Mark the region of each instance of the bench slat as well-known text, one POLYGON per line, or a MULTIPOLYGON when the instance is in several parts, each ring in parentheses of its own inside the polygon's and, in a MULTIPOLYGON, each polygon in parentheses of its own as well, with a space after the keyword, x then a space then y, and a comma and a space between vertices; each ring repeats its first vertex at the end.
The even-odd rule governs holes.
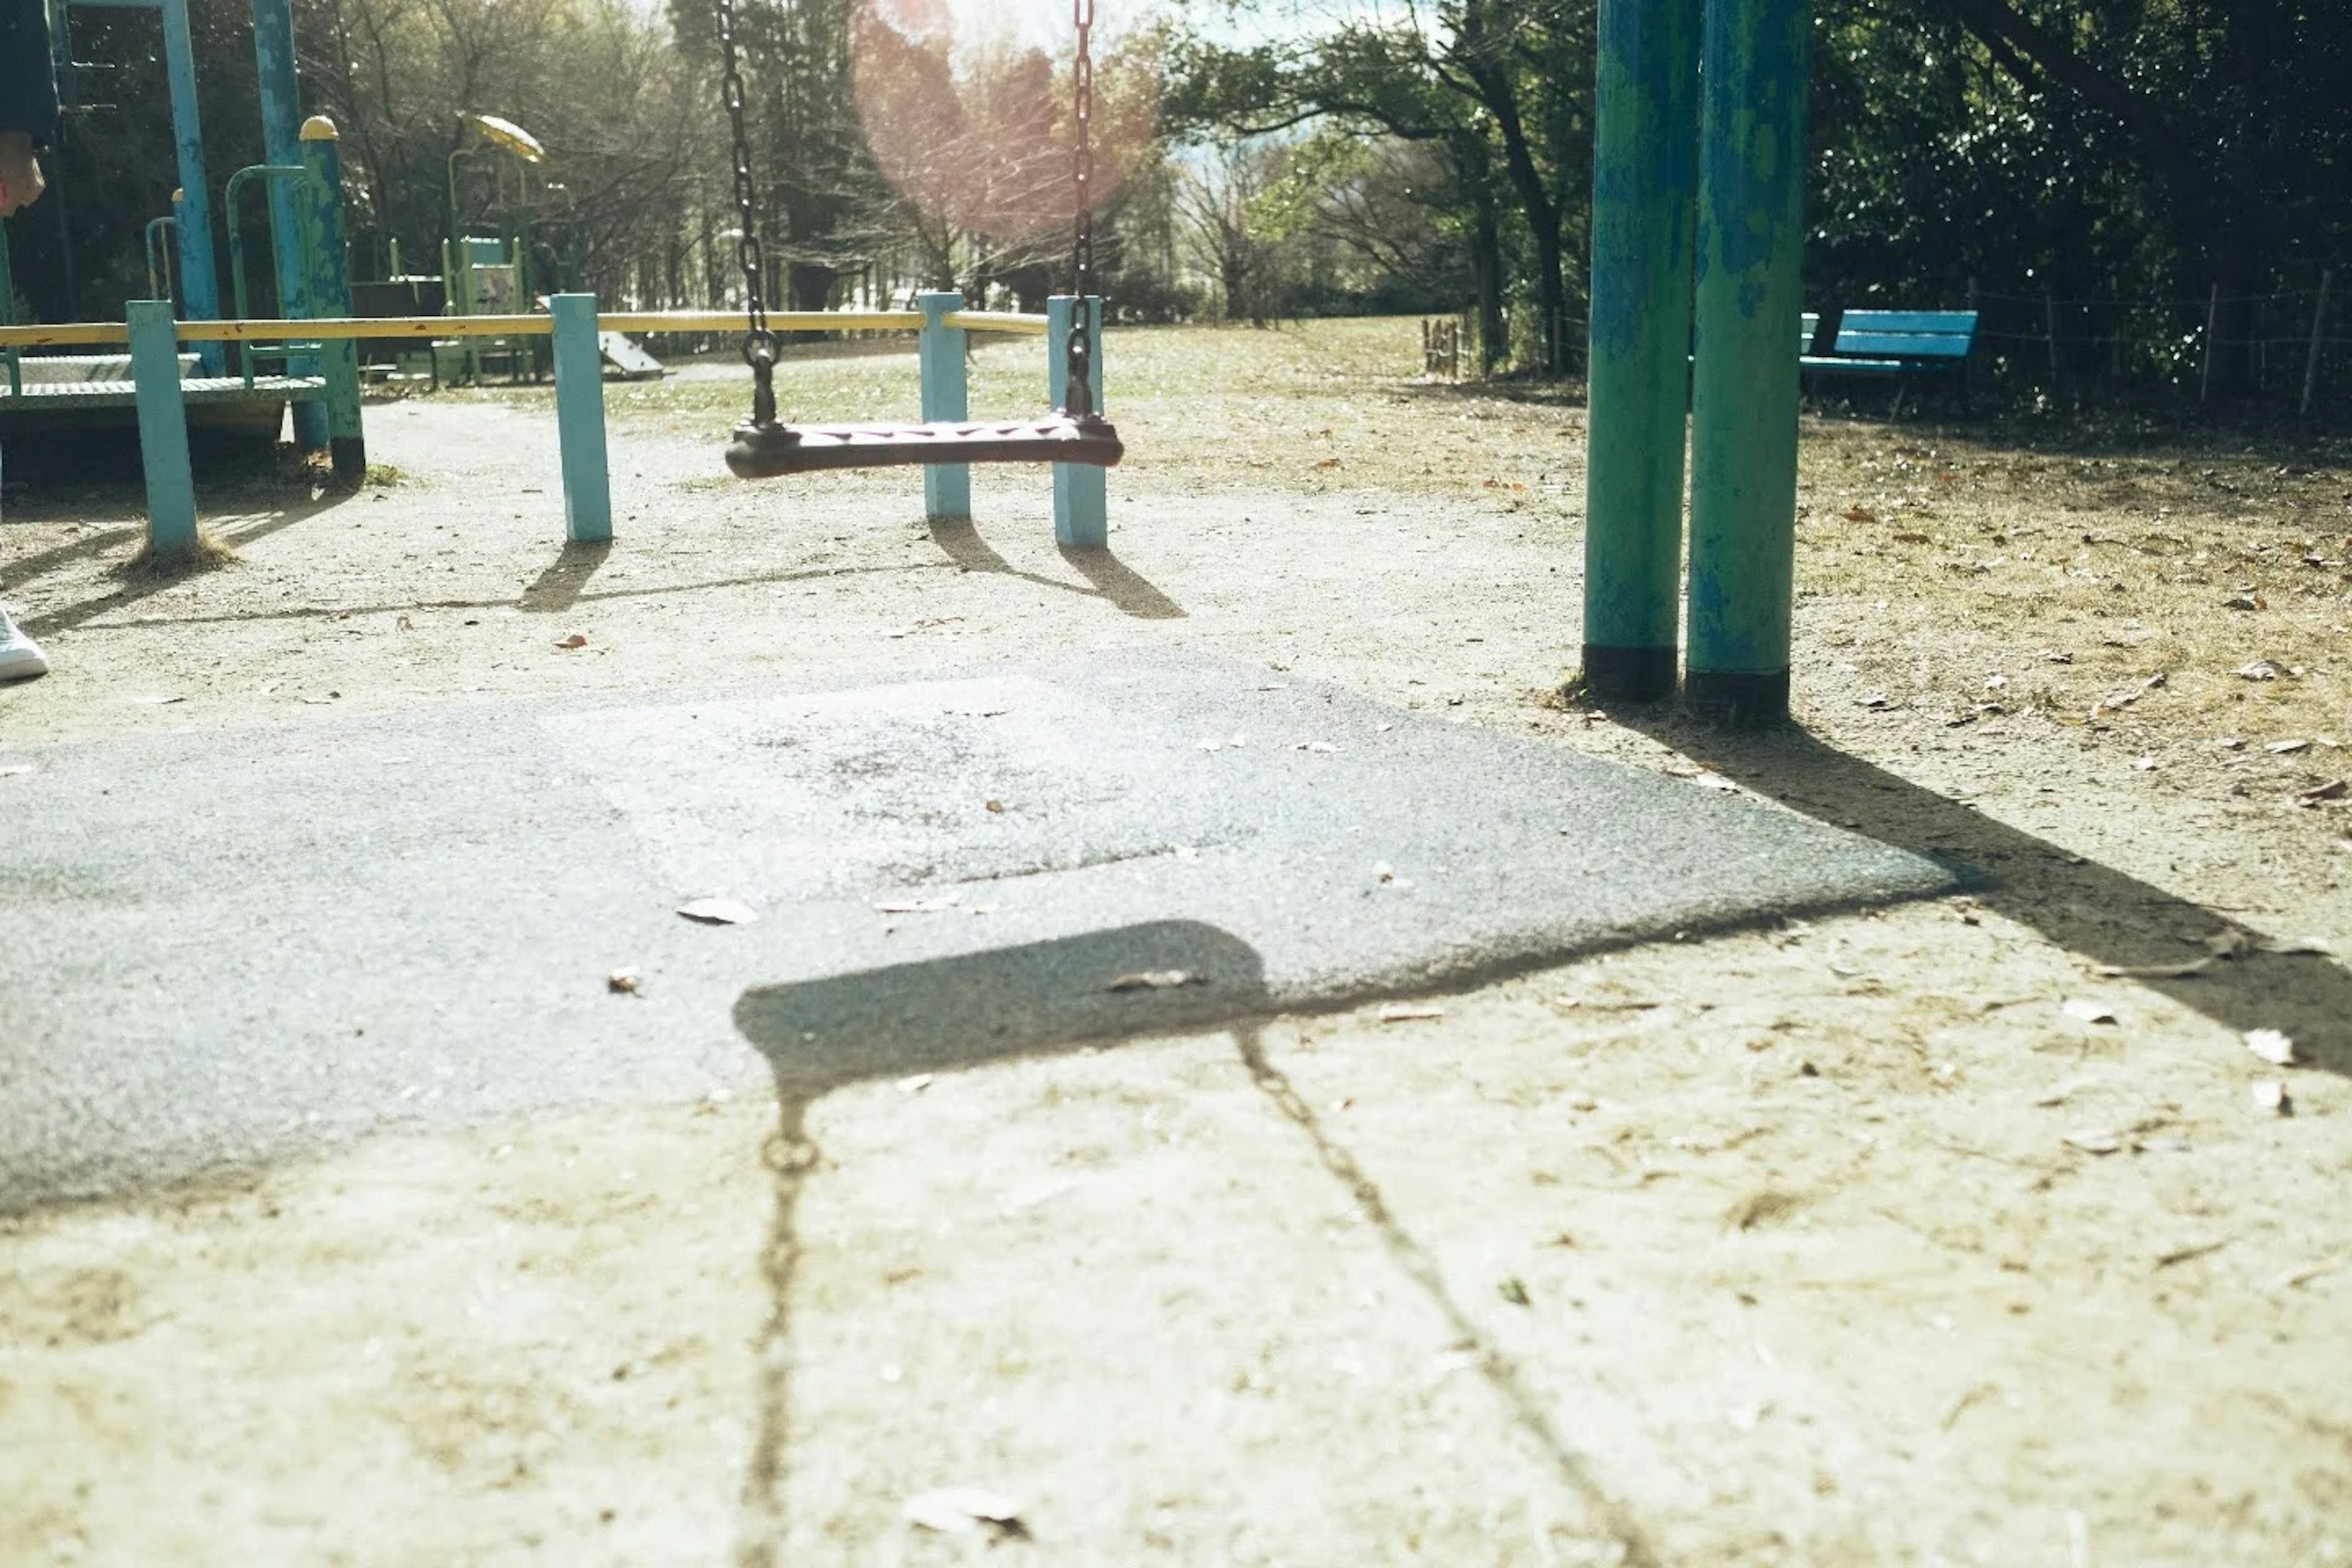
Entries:
POLYGON ((1934 336, 1923 334, 1842 330, 1836 339, 1835 353, 1839 355, 1902 356, 1906 358, 1955 360, 1964 359, 1969 352, 1973 339, 1968 336, 1934 336))
POLYGON ((1978 311, 1907 311, 1849 310, 1842 317, 1841 328, 1872 331, 1973 334, 1979 324, 1978 311))
POLYGON ((1800 367, 1801 371, 1853 374, 1872 377, 1899 375, 1915 367, 1899 361, 1862 359, 1807 355, 1801 357, 1800 367))

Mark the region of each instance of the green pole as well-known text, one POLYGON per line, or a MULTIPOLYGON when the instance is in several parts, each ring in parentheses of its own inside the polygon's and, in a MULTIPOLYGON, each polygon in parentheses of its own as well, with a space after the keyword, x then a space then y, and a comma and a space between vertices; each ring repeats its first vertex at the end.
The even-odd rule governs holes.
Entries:
MULTIPOLYGON (((299 156, 310 175, 298 193, 298 225, 306 272, 306 296, 319 316, 349 318, 353 312, 344 210, 344 193, 337 129, 330 118, 320 115, 307 119, 299 132, 299 156)), ((325 420, 333 471, 339 481, 354 487, 362 480, 366 468, 356 342, 344 340, 325 342, 319 362, 325 384, 325 420)))
POLYGON ((1703 0, 1601 0, 1599 9, 1590 346, 1583 670, 1593 694, 1606 700, 1647 701, 1671 695, 1675 683, 1691 321, 1692 238, 1698 160, 1698 58, 1703 0))
POLYGON ((1729 724, 1770 723, 1789 712, 1799 393, 1796 340, 1801 308, 1810 19, 1808 0, 1708 0, 1706 24, 1698 231, 1686 701, 1702 714, 1729 724))

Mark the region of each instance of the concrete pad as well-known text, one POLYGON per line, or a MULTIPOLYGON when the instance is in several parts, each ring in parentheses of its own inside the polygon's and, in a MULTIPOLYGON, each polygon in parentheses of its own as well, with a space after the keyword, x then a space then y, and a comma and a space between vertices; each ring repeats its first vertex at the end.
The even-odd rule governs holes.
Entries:
POLYGON ((1950 868, 1746 799, 1256 669, 1173 653, 1124 652, 957 679, 790 695, 509 706, 5 752, 0 844, 0 1206, 17 1208, 286 1155, 382 1128, 451 1125, 541 1105, 694 1095, 759 1073, 756 1047, 790 1091, 1263 1013, 1465 984, 1608 944, 1950 889, 1950 868), (756 924, 697 926, 673 911, 705 895, 748 901, 756 924), (1185 984, 1111 990, 1114 979, 1179 971, 1185 984), (607 989, 618 968, 642 976, 637 996, 607 989))

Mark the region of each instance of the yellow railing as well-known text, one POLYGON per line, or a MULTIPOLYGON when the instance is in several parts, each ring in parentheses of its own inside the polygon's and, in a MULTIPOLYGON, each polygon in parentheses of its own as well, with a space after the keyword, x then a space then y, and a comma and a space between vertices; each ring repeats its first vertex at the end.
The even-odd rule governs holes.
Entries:
MULTIPOLYGON (((182 342, 413 338, 424 341, 446 338, 544 336, 552 331, 548 314, 181 321, 176 333, 182 342)), ((0 328, 0 348, 123 347, 129 342, 127 326, 118 322, 82 322, 0 328)), ((731 311, 620 311, 598 317, 599 330, 640 333, 670 332, 726 333, 741 331, 744 318, 731 311)), ((784 311, 770 313, 769 327, 779 332, 814 331, 912 331, 925 324, 919 311, 784 311)), ((953 311, 942 318, 949 328, 1042 336, 1048 331, 1045 315, 1013 312, 953 311)))

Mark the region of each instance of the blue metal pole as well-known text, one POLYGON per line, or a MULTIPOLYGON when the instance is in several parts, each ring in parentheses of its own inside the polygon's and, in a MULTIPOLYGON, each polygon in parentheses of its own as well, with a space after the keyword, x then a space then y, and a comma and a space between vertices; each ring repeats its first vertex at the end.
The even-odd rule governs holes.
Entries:
MULTIPOLYGON (((348 317, 353 313, 344 211, 344 193, 337 130, 331 119, 320 114, 303 123, 299 153, 310 177, 299 186, 302 255, 309 264, 305 292, 320 316, 348 317)), ((347 339, 326 342, 319 362, 326 387, 325 405, 333 471, 341 482, 356 487, 364 477, 366 464, 358 369, 358 344, 347 339)))
MULTIPOLYGON (((181 259, 181 308, 188 320, 215 320, 220 316, 219 279, 214 241, 214 225, 203 144, 187 0, 163 0, 160 6, 182 203, 176 232, 181 259)), ((205 374, 220 375, 226 363, 226 345, 209 342, 195 346, 205 374)))
MULTIPOLYGON (((966 331, 945 325, 944 316, 963 308, 963 298, 957 290, 919 293, 916 302, 926 317, 919 342, 922 421, 961 422, 969 419, 966 331)), ((968 518, 971 515, 970 464, 944 464, 925 466, 926 514, 932 519, 968 518)))
POLYGON ((607 542, 613 536, 601 354, 594 295, 562 294, 551 297, 555 387, 568 540, 576 542, 607 542))
POLYGON ((1793 350, 1801 313, 1810 19, 1808 0, 1708 0, 1706 27, 1696 300, 1697 343, 1693 416, 1691 565, 1685 698, 1694 708, 1727 724, 1769 723, 1789 712, 1800 373, 1793 350))
MULTIPOLYGON (((1100 549, 1108 546, 1107 474, 1100 467, 1056 464, 1052 467, 1056 543, 1066 547, 1100 549)), ((1067 406, 1067 343, 1075 320, 1076 297, 1055 295, 1048 300, 1049 406, 1058 409, 1067 406)), ((1086 300, 1092 349, 1092 387, 1097 413, 1107 411, 1100 296, 1088 296, 1086 300)))
POLYGON ((182 384, 177 335, 170 300, 130 301, 126 310, 148 509, 148 547, 152 553, 170 553, 194 550, 199 539, 182 384))
POLYGON ((1697 186, 1699 47, 1703 0, 1600 0, 1596 90, 1582 669, 1591 689, 1603 700, 1647 701, 1671 695, 1675 681, 1685 432, 1692 317, 1693 226, 1697 186))
MULTIPOLYGON (((266 161, 272 165, 292 165, 301 162, 299 91, 295 59, 290 0, 253 0, 255 43, 260 90, 266 161)), ((295 190, 273 181, 268 193, 281 317, 291 321, 319 314, 308 294, 310 262, 303 253, 295 190)), ((330 421, 325 406, 313 403, 297 403, 292 411, 296 440, 305 451, 325 450, 330 445, 330 421)), ((289 375, 319 374, 317 360, 299 356, 288 363, 289 375)))

